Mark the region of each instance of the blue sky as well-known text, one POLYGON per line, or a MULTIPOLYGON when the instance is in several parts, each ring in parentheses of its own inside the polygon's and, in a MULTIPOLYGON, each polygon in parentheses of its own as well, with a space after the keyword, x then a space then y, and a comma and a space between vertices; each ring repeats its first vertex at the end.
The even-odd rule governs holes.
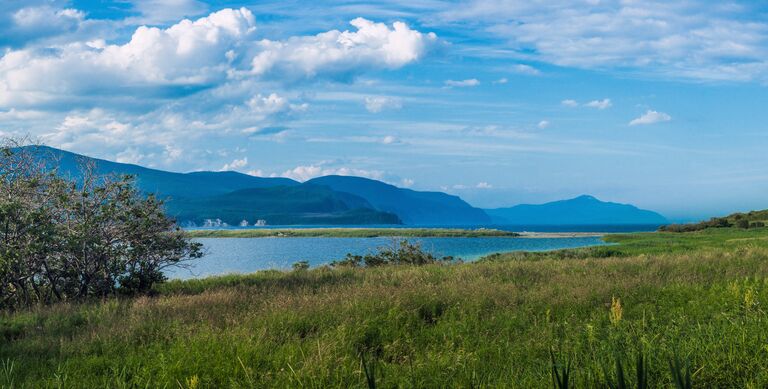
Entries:
POLYGON ((492 207, 548 201, 585 194, 657 210, 674 219, 698 218, 739 210, 768 208, 768 130, 765 124, 768 117, 768 7, 751 2, 559 1, 469 1, 417 0, 374 3, 353 1, 51 0, 4 0, 0 5, 0 131, 6 135, 30 135, 50 145, 98 157, 176 171, 233 170, 264 176, 277 175, 303 180, 326 174, 361 175, 420 190, 441 190, 456 194, 477 206, 492 207))

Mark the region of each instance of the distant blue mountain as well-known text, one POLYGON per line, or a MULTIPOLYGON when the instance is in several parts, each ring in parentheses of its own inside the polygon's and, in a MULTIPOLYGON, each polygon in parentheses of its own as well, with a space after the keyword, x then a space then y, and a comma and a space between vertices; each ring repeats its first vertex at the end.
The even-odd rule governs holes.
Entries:
POLYGON ((287 178, 263 178, 235 172, 208 172, 176 173, 92 158, 45 146, 29 146, 25 148, 58 169, 60 174, 75 179, 80 177, 82 163, 91 163, 98 174, 130 174, 136 176, 138 188, 146 193, 151 193, 166 200, 168 212, 182 222, 202 223, 207 219, 219 219, 231 225, 246 220, 252 223, 261 218, 272 224, 392 224, 431 225, 486 225, 492 223, 537 225, 640 224, 667 224, 667 220, 657 213, 639 209, 631 205, 604 202, 588 196, 538 205, 519 205, 514 207, 484 210, 473 207, 458 197, 439 192, 424 192, 401 188, 372 179, 344 176, 326 176, 313 179, 303 184, 287 178))
POLYGON ((139 188, 146 193, 153 193, 165 198, 197 198, 224 194, 241 189, 300 185, 296 181, 286 178, 266 178, 253 176, 236 172, 207 172, 177 173, 153 169, 131 164, 119 163, 85 156, 46 146, 27 146, 26 150, 32 150, 41 158, 56 166, 62 175, 77 179, 81 174, 81 167, 84 162, 94 163, 97 174, 130 174, 136 177, 139 188))
POLYGON ((593 196, 583 195, 572 199, 557 201, 536 205, 523 204, 507 208, 485 209, 486 213, 492 217, 494 223, 503 224, 528 225, 576 225, 643 224, 667 224, 668 220, 656 212, 640 209, 632 205, 600 201, 593 196))
POLYGON ((483 210, 473 207, 460 198, 440 192, 423 192, 400 188, 378 181, 361 177, 339 176, 332 175, 316 178, 306 182, 311 184, 327 186, 337 191, 349 193, 365 199, 377 210, 397 214, 404 223, 418 225, 481 225, 490 223, 491 219, 483 210))
POLYGON ((300 185, 243 189, 220 195, 208 197, 179 199, 168 202, 167 207, 168 213, 179 220, 200 225, 206 221, 219 219, 230 225, 238 225, 243 219, 252 224, 258 220, 265 220, 274 225, 328 225, 351 224, 361 225, 370 224, 402 224, 396 214, 375 210, 366 200, 351 194, 335 191, 325 186, 302 184, 300 185))
POLYGON ((406 224, 485 224, 491 220, 482 210, 470 206, 458 197, 436 192, 418 192, 363 178, 331 176, 315 179, 303 184, 287 178, 262 178, 234 172, 210 172, 176 173, 92 158, 45 146, 29 146, 26 150, 31 150, 59 170, 60 174, 76 179, 81 176, 82 163, 93 163, 98 174, 130 174, 136 176, 138 188, 166 200, 169 213, 181 222, 200 223, 207 219, 219 219, 231 225, 244 220, 251 222, 262 218, 270 224, 406 224))
POLYGON ((76 180, 81 179, 83 166, 90 163, 98 174, 129 174, 136 177, 138 188, 144 192, 154 194, 165 200, 168 213, 183 224, 203 224, 207 219, 218 220, 229 225, 237 225, 244 220, 252 224, 258 220, 265 220, 270 224, 402 224, 397 215, 376 210, 366 200, 350 194, 337 192, 329 188, 303 184, 287 178, 262 178, 235 172, 207 172, 177 173, 97 159, 45 146, 29 146, 24 149, 30 151, 39 159, 58 171, 60 175, 76 180))

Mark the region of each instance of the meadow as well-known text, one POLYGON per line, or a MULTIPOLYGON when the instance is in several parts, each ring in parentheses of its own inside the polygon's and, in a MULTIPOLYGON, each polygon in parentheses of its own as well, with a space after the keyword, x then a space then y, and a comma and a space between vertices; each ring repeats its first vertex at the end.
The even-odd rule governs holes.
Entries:
POLYGON ((622 374, 630 381, 636 380, 638 355, 643 355, 643 374, 651 387, 673 387, 676 373, 689 374, 694 387, 765 387, 768 383, 768 240, 768 228, 741 230, 727 228, 685 233, 650 233, 606 236, 615 245, 544 253, 511 253, 491 256, 476 263, 360 268, 321 268, 288 272, 270 271, 241 275, 162 283, 151 297, 105 299, 82 304, 64 304, 0 313, 0 387, 165 387, 169 388, 256 387, 553 387, 553 372, 568 373, 571 387, 609 387, 622 374))

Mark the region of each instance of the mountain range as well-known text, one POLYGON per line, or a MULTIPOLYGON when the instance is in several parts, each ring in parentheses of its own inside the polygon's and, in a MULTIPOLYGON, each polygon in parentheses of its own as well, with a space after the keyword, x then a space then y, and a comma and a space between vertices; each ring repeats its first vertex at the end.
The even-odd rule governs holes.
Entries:
POLYGON ((28 146, 24 149, 57 170, 60 175, 77 180, 81 177, 84 164, 92 166, 97 174, 129 174, 135 176, 139 190, 165 198, 167 211, 183 225, 239 225, 245 221, 252 226, 258 219, 273 225, 363 225, 369 224, 448 225, 479 226, 493 224, 543 225, 548 224, 666 224, 666 219, 657 213, 639 209, 631 205, 603 202, 591 196, 582 196, 572 199, 537 205, 520 205, 512 207, 483 210, 472 206, 459 197, 441 192, 419 191, 399 187, 368 178, 334 175, 315 178, 303 183, 288 178, 276 177, 257 177, 232 171, 177 173, 93 158, 46 146, 28 146))
POLYGON ((583 195, 572 199, 556 201, 543 204, 523 204, 506 208, 486 209, 485 211, 493 220, 494 224, 556 225, 606 225, 637 224, 660 225, 668 223, 665 217, 653 211, 639 209, 632 205, 601 201, 591 195, 583 195))

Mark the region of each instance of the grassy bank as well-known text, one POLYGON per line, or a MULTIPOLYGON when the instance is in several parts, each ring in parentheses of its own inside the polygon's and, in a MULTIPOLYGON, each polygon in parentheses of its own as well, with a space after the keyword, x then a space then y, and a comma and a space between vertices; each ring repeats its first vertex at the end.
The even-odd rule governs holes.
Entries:
POLYGON ((250 238, 273 237, 333 237, 356 238, 387 237, 515 237, 520 235, 516 233, 492 229, 479 229, 475 230, 440 228, 296 228, 294 229, 252 229, 230 230, 191 230, 187 231, 188 236, 196 238, 250 238))
POLYGON ((366 387, 361 354, 380 387, 552 387, 550 349, 560 361, 570 360, 575 387, 603 386, 614 373, 617 355, 631 378, 638 349, 647 355, 651 385, 668 387, 673 383, 668 364, 673 355, 689 360, 695 387, 764 387, 768 382, 768 245, 767 231, 719 231, 688 234, 641 234, 608 236, 620 245, 547 253, 501 255, 477 263, 415 267, 397 266, 366 269, 319 269, 288 273, 274 272, 164 283, 156 297, 105 301, 79 305, 62 305, 0 315, 0 386, 29 387, 230 387, 366 387))

